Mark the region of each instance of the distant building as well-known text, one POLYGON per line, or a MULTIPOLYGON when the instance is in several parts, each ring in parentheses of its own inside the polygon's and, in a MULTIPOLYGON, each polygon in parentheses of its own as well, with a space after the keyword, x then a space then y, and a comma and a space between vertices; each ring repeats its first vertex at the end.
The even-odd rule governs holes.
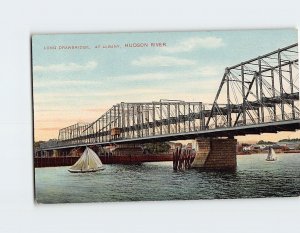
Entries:
POLYGON ((253 144, 255 145, 252 145, 253 150, 261 150, 261 147, 259 145, 253 144))
POLYGON ((283 142, 278 142, 277 145, 279 145, 279 146, 288 148, 289 150, 293 150, 298 149, 300 145, 300 141, 281 141, 283 142))
POLYGON ((251 145, 249 146, 243 146, 242 149, 244 151, 249 151, 253 150, 253 146, 251 145))
POLYGON ((273 145, 267 144, 256 144, 256 147, 259 147, 259 149, 264 150, 270 147, 271 146, 273 145))

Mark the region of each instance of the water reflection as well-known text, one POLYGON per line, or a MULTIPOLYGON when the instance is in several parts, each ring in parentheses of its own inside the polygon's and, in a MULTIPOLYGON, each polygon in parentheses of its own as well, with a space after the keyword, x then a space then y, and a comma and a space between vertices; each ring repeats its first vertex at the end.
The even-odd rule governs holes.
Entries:
POLYGON ((238 156, 238 169, 234 172, 230 172, 218 171, 218 172, 198 170, 194 169, 190 170, 174 172, 172 168, 172 162, 146 163, 139 165, 105 165, 106 169, 96 173, 72 174, 67 171, 67 167, 45 168, 36 168, 36 196, 38 202, 47 203, 84 202, 128 201, 161 200, 179 200, 200 199, 229 198, 247 198, 285 196, 299 196, 300 190, 300 154, 282 154, 276 162, 269 163, 265 161, 265 155, 238 156))

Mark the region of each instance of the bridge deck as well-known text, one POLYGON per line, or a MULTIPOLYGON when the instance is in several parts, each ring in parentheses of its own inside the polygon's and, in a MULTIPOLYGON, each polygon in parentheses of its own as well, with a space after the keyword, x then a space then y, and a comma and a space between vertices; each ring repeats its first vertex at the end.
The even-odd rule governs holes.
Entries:
POLYGON ((177 100, 162 100, 157 102, 137 103, 128 103, 122 102, 113 106, 95 121, 89 124, 76 124, 60 129, 57 141, 51 141, 41 145, 41 149, 45 150, 90 145, 107 145, 115 143, 137 143, 191 139, 198 137, 230 137, 249 134, 274 133, 281 131, 291 131, 298 130, 300 124, 298 50, 298 43, 288 46, 226 68, 214 100, 212 104, 205 104, 201 102, 188 102, 177 100))
POLYGON ((94 145, 105 146, 113 144, 132 143, 144 143, 162 141, 170 141, 181 140, 194 139, 200 137, 228 137, 239 136, 249 134, 274 133, 281 131, 294 131, 300 129, 300 119, 295 119, 295 120, 276 122, 263 123, 259 124, 240 126, 233 127, 227 128, 218 128, 199 131, 192 132, 188 132, 166 135, 158 135, 146 137, 133 138, 129 139, 125 139, 113 140, 109 142, 95 142, 75 144, 71 144, 53 146, 48 148, 44 148, 43 150, 49 150, 69 148, 94 145))

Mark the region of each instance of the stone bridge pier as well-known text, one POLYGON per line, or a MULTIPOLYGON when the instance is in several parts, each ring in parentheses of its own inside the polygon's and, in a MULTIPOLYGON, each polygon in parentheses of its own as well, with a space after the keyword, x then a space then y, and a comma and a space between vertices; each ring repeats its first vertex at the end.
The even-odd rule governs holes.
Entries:
POLYGON ((195 158, 192 164, 191 163, 192 168, 199 168, 205 170, 235 171, 237 167, 236 153, 237 139, 230 139, 208 138, 197 138, 196 140, 198 148, 196 154, 195 158))

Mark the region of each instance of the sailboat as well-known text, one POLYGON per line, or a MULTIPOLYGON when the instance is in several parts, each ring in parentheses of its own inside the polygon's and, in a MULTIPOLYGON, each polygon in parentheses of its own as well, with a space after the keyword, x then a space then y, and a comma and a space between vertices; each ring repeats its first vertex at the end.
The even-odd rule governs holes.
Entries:
POLYGON ((268 155, 266 159, 266 161, 276 161, 277 160, 275 151, 274 150, 274 149, 270 147, 269 150, 268 155))
POLYGON ((101 161, 97 154, 91 149, 87 147, 86 148, 85 150, 81 156, 74 165, 69 168, 68 171, 72 173, 78 173, 95 172, 104 169, 101 161))

